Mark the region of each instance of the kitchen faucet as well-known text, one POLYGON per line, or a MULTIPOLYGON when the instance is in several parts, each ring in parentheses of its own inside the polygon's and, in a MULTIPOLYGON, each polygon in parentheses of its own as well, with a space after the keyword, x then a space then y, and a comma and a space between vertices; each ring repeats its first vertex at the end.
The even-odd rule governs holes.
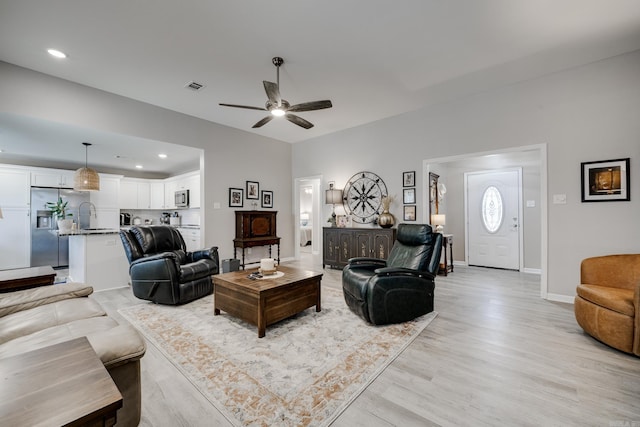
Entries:
POLYGON ((97 213, 95 205, 91 202, 89 201, 85 201, 81 203, 80 203, 78 207, 78 227, 80 227, 80 217, 81 209, 84 204, 89 204, 89 216, 91 216, 91 207, 93 207, 94 214, 94 218, 97 218, 97 213))

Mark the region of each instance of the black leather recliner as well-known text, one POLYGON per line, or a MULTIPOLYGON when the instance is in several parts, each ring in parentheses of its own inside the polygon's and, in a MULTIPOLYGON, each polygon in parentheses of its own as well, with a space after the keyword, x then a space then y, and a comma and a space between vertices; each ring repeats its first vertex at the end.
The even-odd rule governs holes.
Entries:
POLYGON ((434 310, 434 299, 435 277, 438 271, 442 246, 442 234, 432 232, 431 226, 426 224, 399 224, 396 240, 387 260, 371 258, 352 258, 342 272, 342 279, 344 298, 349 308, 356 314, 368 322, 377 325, 406 322, 434 310))
POLYGON ((138 298, 162 304, 183 304, 212 293, 214 288, 210 276, 219 273, 219 264, 218 247, 213 247, 193 252, 186 252, 186 245, 179 231, 170 226, 159 225, 157 226, 134 226, 127 230, 121 230, 120 235, 130 266, 129 272, 134 295, 138 298))

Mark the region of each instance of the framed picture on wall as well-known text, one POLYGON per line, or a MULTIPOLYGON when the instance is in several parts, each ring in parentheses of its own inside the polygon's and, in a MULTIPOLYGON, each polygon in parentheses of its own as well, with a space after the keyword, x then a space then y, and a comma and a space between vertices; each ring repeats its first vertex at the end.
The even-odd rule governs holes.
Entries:
POLYGON ((273 191, 262 191, 261 196, 261 204, 262 208, 272 208, 273 206, 273 191))
POLYGON ((414 205, 406 205, 408 206, 404 206, 404 211, 403 220, 406 221, 416 221, 416 206, 414 205))
POLYGON ((249 199, 259 199, 260 194, 259 191, 259 183, 257 182, 250 181, 246 181, 246 198, 249 199))
POLYGON ((235 188, 229 188, 229 207, 242 207, 243 205, 243 189, 235 188))
POLYGON ((415 188, 407 188, 403 189, 403 203, 406 204, 415 204, 416 202, 416 197, 415 188))
POLYGON ((630 201, 630 157, 621 159, 587 162, 581 162, 581 188, 582 202, 624 201, 630 201))
POLYGON ((410 171, 406 172, 403 172, 403 187, 411 187, 415 186, 415 171, 410 171))

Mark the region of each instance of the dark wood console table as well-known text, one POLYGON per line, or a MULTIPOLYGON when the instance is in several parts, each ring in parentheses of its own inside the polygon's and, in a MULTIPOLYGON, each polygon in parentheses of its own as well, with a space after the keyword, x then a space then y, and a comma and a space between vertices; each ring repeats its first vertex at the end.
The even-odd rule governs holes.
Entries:
POLYGON ((277 256, 276 260, 279 265, 280 261, 280 238, 276 234, 276 219, 277 211, 235 211, 236 236, 234 240, 234 258, 237 258, 236 253, 237 248, 242 248, 241 268, 245 269, 245 248, 249 248, 259 246, 269 246, 269 257, 272 257, 272 246, 277 245, 277 256))

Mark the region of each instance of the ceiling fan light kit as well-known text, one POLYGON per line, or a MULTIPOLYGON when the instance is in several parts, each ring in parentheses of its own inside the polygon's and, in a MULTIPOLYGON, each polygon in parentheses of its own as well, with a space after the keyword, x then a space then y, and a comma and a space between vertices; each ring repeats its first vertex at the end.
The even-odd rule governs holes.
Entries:
POLYGON ((332 104, 330 100, 315 101, 296 104, 292 106, 289 102, 281 98, 280 92, 279 73, 280 66, 284 64, 283 58, 279 57, 274 57, 272 61, 277 71, 277 78, 276 83, 263 81, 263 85, 268 99, 265 104, 265 108, 233 104, 219 103, 220 106, 248 109, 263 111, 267 111, 272 114, 265 117, 251 127, 256 128, 261 127, 270 121, 275 117, 285 117, 285 119, 303 128, 308 129, 314 126, 311 122, 291 113, 294 112, 302 112, 322 109, 331 108, 332 104))
POLYGON ((97 172, 93 169, 88 167, 87 163, 88 159, 88 147, 92 145, 86 141, 82 143, 85 147, 85 167, 77 169, 74 175, 74 190, 79 191, 100 191, 100 178, 97 172))

